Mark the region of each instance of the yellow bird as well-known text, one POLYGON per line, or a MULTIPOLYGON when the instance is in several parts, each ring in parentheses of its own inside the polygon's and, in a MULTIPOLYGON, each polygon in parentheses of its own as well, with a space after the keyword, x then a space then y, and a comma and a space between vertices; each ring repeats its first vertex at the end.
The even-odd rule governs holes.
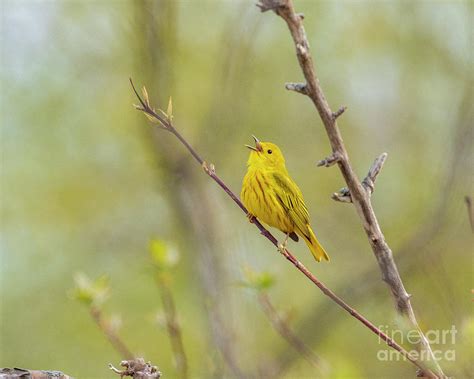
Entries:
POLYGON ((279 147, 269 142, 260 142, 254 135, 255 147, 246 145, 251 151, 247 164, 248 170, 243 180, 241 199, 248 211, 250 220, 255 217, 270 226, 275 227, 287 235, 281 248, 285 248, 289 237, 298 242, 298 235, 304 239, 314 257, 318 262, 324 259, 329 261, 329 257, 316 238, 311 228, 309 214, 304 202, 302 193, 298 186, 290 177, 285 165, 285 160, 279 147))

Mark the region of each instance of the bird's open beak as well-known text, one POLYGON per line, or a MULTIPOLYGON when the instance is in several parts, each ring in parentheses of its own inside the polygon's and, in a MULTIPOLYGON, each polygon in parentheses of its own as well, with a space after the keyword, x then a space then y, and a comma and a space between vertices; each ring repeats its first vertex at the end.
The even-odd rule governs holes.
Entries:
POLYGON ((245 145, 245 147, 246 147, 257 152, 262 152, 263 150, 261 143, 258 139, 258 138, 253 135, 252 136, 255 141, 255 147, 249 145, 245 145))

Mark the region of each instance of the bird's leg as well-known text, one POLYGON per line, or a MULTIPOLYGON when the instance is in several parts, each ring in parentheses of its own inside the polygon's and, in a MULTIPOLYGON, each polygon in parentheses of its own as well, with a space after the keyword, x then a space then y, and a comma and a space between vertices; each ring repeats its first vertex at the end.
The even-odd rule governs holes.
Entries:
POLYGON ((281 254, 285 254, 285 249, 286 251, 289 236, 290 232, 286 233, 286 237, 283 243, 278 245, 278 250, 281 254))
POLYGON ((254 214, 253 216, 249 211, 247 214, 248 215, 246 215, 250 223, 253 223, 255 218, 254 214))

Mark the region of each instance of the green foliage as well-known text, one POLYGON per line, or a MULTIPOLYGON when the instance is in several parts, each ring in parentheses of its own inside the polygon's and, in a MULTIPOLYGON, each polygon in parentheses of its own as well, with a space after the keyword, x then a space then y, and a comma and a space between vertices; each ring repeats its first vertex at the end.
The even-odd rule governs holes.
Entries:
POLYGON ((177 250, 174 245, 159 239, 154 239, 150 241, 150 253, 154 267, 160 272, 166 272, 175 267, 179 262, 179 254, 177 250))
POLYGON ((265 271, 259 272, 252 270, 251 268, 246 266, 243 270, 244 280, 239 283, 241 285, 245 287, 253 289, 257 291, 264 291, 270 289, 275 283, 275 277, 271 274, 265 271))
POLYGON ((105 274, 92 281, 85 273, 79 272, 74 276, 75 287, 70 291, 71 297, 88 306, 100 306, 106 301, 109 296, 110 290, 109 279, 105 274))

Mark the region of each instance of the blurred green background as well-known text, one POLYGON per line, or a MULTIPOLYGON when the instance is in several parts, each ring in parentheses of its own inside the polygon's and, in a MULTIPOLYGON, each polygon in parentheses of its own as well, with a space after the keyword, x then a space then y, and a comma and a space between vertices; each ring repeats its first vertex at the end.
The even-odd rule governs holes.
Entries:
MULTIPOLYGON (((282 20, 271 14, 261 14, 251 1, 1 1, 1 6, 1 331, 0 366, 61 370, 78 378, 113 378, 106 365, 121 359, 91 319, 87 309, 69 295, 75 273, 83 272, 94 278, 104 274, 110 278, 111 294, 103 309, 105 315, 123 320, 119 333, 132 351, 157 365, 167 378, 177 377, 166 329, 155 319, 163 311, 149 256, 149 240, 155 237, 175 245, 181 257, 168 282, 176 303, 191 378, 252 377, 398 378, 415 376, 410 363, 377 360, 377 352, 384 347, 373 334, 327 299, 277 253, 247 220, 231 200, 206 176, 172 135, 152 128, 143 115, 133 109, 134 98, 127 78, 132 77, 139 88, 145 83, 153 104, 164 109, 172 95, 176 126, 235 192, 239 193, 248 153, 243 145, 251 142, 251 135, 280 144, 290 172, 303 191, 317 234, 331 257, 330 264, 315 264, 303 243, 290 243, 290 248, 321 280, 378 326, 398 327, 390 290, 384 285, 354 207, 332 201, 329 196, 345 184, 337 168, 316 168, 316 162, 331 153, 321 122, 309 100, 284 88, 284 82, 303 80, 290 36, 282 20), (271 273, 276 279, 268 294, 277 310, 286 313, 292 329, 329 366, 326 374, 319 374, 274 331, 251 290, 240 287, 243 267, 271 273)), ((472 375, 474 324, 472 316, 472 238, 464 196, 473 195, 472 104, 472 3, 459 1, 380 2, 358 1, 295 1, 296 10, 305 14, 305 25, 321 83, 333 109, 349 106, 339 123, 356 172, 363 178, 374 158, 385 150, 389 155, 372 200, 387 241, 391 246, 420 323, 425 330, 444 330, 456 326, 455 345, 435 344, 434 350, 455 349, 455 360, 441 360, 445 372, 458 378, 472 375)))

